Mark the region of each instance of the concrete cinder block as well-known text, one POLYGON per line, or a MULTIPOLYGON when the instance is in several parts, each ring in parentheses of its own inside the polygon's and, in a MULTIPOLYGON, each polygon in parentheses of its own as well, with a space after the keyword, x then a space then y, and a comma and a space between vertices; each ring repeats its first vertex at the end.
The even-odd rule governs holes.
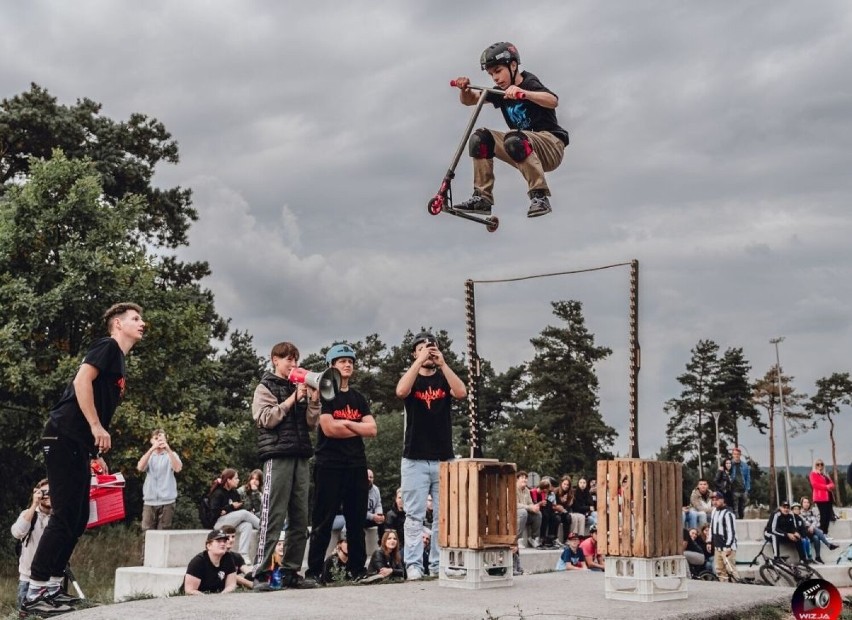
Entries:
POLYGON ((169 568, 137 567, 121 567, 116 570, 114 590, 114 601, 118 602, 143 596, 165 597, 176 593, 182 584, 186 566, 179 568, 175 567, 169 568))
MULTIPOLYGON (((145 538, 144 566, 151 568, 169 568, 176 567, 185 568, 192 557, 205 549, 206 537, 210 530, 147 530, 145 538)), ((257 543, 257 532, 253 531, 250 546, 251 552, 249 557, 245 558, 247 562, 252 563, 257 543)), ((234 549, 238 548, 236 543, 234 549)))

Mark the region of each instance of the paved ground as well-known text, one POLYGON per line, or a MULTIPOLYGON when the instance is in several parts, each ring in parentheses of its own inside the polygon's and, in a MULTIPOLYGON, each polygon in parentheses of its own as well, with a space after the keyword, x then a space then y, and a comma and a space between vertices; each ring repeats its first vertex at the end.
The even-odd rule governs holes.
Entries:
POLYGON ((644 620, 694 620, 709 619, 725 612, 737 612, 740 618, 750 618, 749 610, 766 603, 789 605, 793 590, 788 588, 689 581, 689 595, 687 600, 647 603, 606 600, 604 593, 604 576, 600 573, 552 573, 518 576, 511 587, 475 590, 447 588, 435 581, 320 588, 314 590, 247 593, 141 600, 84 610, 63 616, 71 620, 112 620, 118 618, 166 618, 170 620, 227 619, 252 620, 291 618, 302 620, 341 618, 347 620, 367 619, 372 620, 440 619, 453 620, 517 620, 521 618, 644 620))

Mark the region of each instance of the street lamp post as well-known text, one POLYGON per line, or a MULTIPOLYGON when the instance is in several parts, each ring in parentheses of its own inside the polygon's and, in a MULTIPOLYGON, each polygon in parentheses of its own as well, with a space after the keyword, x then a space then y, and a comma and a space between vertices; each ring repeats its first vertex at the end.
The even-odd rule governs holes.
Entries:
POLYGON ((715 428, 716 451, 717 463, 717 470, 721 465, 720 445, 719 430, 719 419, 722 411, 713 411, 712 413, 714 418, 715 428))
POLYGON ((770 344, 774 344, 776 353, 776 364, 778 389, 781 419, 783 429, 786 485, 787 501, 792 503, 792 487, 790 473, 788 438, 788 434, 782 386, 779 347, 779 343, 784 341, 784 336, 770 339, 770 344))

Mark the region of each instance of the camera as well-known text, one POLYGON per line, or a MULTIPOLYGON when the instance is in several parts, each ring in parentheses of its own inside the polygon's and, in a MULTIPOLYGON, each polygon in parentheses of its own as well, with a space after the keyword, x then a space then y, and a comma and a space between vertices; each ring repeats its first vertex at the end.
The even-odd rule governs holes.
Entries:
POLYGON ((831 595, 827 590, 815 585, 804 592, 803 601, 803 609, 806 611, 818 609, 824 609, 828 607, 831 601, 831 595))
POLYGON ((49 490, 40 490, 40 496, 43 498, 49 497, 50 495, 49 490))

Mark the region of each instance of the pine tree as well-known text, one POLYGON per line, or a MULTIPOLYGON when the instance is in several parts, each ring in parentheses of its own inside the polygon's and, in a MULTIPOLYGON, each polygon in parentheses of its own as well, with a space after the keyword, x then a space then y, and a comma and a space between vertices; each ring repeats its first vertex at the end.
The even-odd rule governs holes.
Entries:
POLYGON ((704 465, 715 453, 715 430, 713 418, 713 411, 719 412, 724 409, 720 392, 720 362, 718 358, 718 346, 713 340, 700 340, 691 351, 692 355, 690 362, 686 366, 686 372, 676 379, 683 387, 680 397, 668 400, 664 409, 671 417, 667 425, 667 434, 670 456, 684 461, 690 466, 697 467, 700 477, 705 478, 704 465))
POLYGON ((611 355, 611 348, 595 346, 594 337, 586 328, 580 301, 552 301, 554 315, 565 324, 561 327, 548 326, 531 341, 535 349, 535 356, 527 366, 529 378, 526 393, 530 399, 530 411, 523 427, 530 428, 536 426, 551 445, 558 466, 563 472, 593 469, 597 460, 608 456, 616 434, 615 430, 604 422, 599 409, 599 383, 593 365, 611 355))

